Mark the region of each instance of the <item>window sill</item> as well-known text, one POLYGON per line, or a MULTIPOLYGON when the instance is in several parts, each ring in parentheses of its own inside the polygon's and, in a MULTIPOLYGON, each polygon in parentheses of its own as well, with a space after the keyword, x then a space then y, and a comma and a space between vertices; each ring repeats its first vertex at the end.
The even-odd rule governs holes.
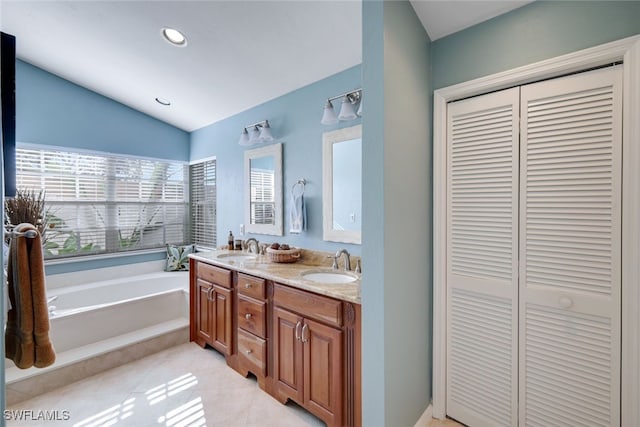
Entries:
POLYGON ((99 260, 115 259, 120 258, 129 257, 137 255, 144 255, 149 254, 162 253, 167 250, 164 248, 156 248, 152 249, 140 250, 114 253, 93 255, 81 256, 47 260, 44 261, 45 266, 60 265, 87 262, 99 260))

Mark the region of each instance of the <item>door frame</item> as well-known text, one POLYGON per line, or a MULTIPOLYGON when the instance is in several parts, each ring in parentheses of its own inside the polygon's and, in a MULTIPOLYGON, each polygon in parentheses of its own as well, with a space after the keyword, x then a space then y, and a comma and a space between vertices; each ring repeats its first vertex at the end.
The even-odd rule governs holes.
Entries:
POLYGON ((447 182, 446 155, 447 103, 452 101, 584 70, 623 60, 623 82, 622 201, 622 266, 621 290, 622 294, 621 381, 621 425, 640 425, 640 376, 640 310, 640 263, 636 263, 640 256, 640 202, 640 121, 631 119, 640 117, 640 35, 623 39, 440 89, 434 91, 433 171, 433 252, 434 256, 433 323, 433 417, 446 418, 446 317, 446 223, 447 182))

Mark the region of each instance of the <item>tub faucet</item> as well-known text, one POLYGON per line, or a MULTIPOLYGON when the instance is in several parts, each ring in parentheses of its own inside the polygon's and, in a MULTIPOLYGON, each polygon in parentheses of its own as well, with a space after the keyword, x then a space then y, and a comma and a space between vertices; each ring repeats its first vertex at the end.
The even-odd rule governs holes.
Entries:
POLYGON ((245 241, 245 245, 247 249, 248 252, 252 253, 259 254, 259 242, 253 237, 246 240, 245 241))
POLYGON ((335 259, 338 260, 344 254, 345 256, 344 271, 351 271, 350 260, 350 256, 349 252, 345 249, 342 249, 337 251, 335 255, 335 259))

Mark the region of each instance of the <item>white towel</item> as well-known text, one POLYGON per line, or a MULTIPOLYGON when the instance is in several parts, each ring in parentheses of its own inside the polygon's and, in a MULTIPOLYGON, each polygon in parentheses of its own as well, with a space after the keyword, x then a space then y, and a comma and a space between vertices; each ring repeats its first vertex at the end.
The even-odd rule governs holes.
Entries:
POLYGON ((297 234, 302 233, 306 228, 306 210, 303 193, 302 191, 299 195, 296 195, 293 190, 291 194, 290 205, 290 233, 297 234))

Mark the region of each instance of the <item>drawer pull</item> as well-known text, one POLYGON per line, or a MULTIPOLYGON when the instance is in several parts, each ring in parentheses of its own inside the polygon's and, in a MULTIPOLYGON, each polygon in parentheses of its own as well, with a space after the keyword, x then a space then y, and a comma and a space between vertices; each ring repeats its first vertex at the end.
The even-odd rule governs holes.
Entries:
POLYGON ((309 341, 308 332, 308 326, 306 323, 302 328, 302 341, 303 343, 307 343, 309 341))
POLYGON ((247 289, 249 289, 253 286, 249 283, 245 283, 245 288, 247 289))
POLYGON ((249 350, 245 350, 245 354, 249 355, 250 354, 253 352, 251 349, 247 349, 249 350))
POLYGON ((251 313, 247 313, 246 312, 245 317, 247 320, 251 319, 252 315, 251 313))

